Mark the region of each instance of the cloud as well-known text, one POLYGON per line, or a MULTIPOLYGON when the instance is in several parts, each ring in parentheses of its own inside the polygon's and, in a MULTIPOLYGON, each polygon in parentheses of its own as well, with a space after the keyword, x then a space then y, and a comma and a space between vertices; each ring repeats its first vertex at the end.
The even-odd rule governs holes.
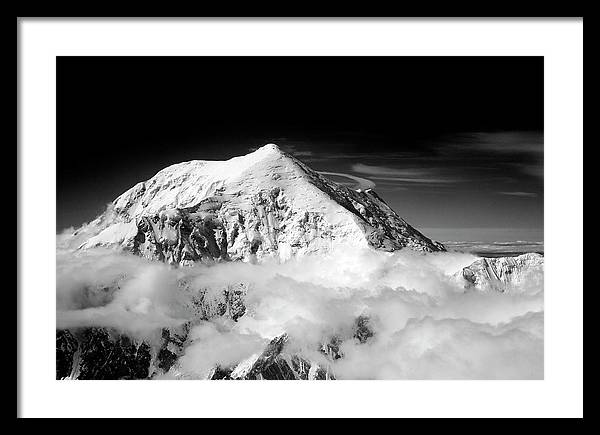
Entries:
POLYGON ((398 168, 392 168, 383 166, 369 165, 360 163, 352 165, 352 170, 359 173, 371 175, 371 179, 411 183, 431 184, 455 183, 459 181, 455 178, 440 176, 443 175, 432 169, 414 169, 408 168, 404 169, 398 168))
POLYGON ((506 132, 474 132, 457 134, 449 136, 444 140, 444 147, 453 152, 461 150, 478 150, 490 153, 505 154, 543 154, 544 146, 542 133, 535 131, 508 131, 506 132))
POLYGON ((402 169, 392 168, 381 166, 369 165, 361 163, 356 164, 352 165, 352 169, 357 172, 373 175, 380 176, 386 176, 415 177, 422 177, 428 175, 428 171, 421 169, 402 169))
MULTIPOLYGON (((373 189, 377 186, 373 181, 360 177, 355 176, 350 174, 331 172, 319 172, 319 174, 324 175, 343 177, 351 180, 356 183, 352 183, 352 189, 360 189, 365 190, 369 189, 373 189)), ((339 184, 344 184, 343 182, 339 184)))
POLYGON ((454 183, 458 181, 453 179, 431 178, 414 178, 392 177, 385 177, 373 176, 372 178, 376 180, 389 181, 404 182, 408 183, 431 184, 435 184, 454 183))
POLYGON ((178 362, 177 370, 181 371, 186 377, 206 379, 215 366, 226 367, 236 364, 254 354, 262 352, 268 341, 256 334, 243 334, 218 321, 212 322, 201 321, 190 330, 189 343, 184 354, 178 362))
MULTIPOLYGON (((286 139, 279 145, 282 149, 306 162, 319 162, 322 168, 328 167, 331 172, 340 172, 340 164, 350 164, 353 172, 364 175, 379 185, 379 181, 414 188, 449 185, 476 181, 482 189, 487 189, 491 192, 501 189, 497 186, 501 183, 509 184, 519 180, 525 183, 538 183, 543 177, 543 156, 544 148, 543 133, 536 131, 506 131, 504 132, 467 132, 408 143, 400 143, 392 147, 383 147, 378 143, 357 145, 356 143, 324 142, 315 147, 315 143, 300 140, 289 144, 286 139)), ((507 190, 512 188, 502 187, 507 190)))
POLYGON ((372 379, 539 379, 543 369, 543 339, 540 332, 544 317, 539 313, 532 313, 516 319, 507 324, 496 326, 486 326, 466 320, 458 319, 436 320, 430 317, 411 321, 401 330, 388 339, 377 338, 371 343, 366 344, 370 351, 365 353, 362 345, 355 342, 346 342, 341 348, 346 357, 338 361, 336 374, 345 378, 372 379))
POLYGON ((537 193, 531 192, 514 191, 512 192, 497 192, 502 195, 521 197, 538 197, 537 193))
POLYGON ((288 144, 284 144, 279 147, 284 151, 296 157, 308 157, 313 156, 313 152, 311 150, 307 149, 299 149, 298 145, 288 144))
POLYGON ((330 364, 338 379, 506 378, 541 378, 543 374, 543 295, 540 282, 534 280, 535 289, 503 293, 467 292, 452 274, 475 260, 476 256, 464 253, 421 254, 410 251, 391 253, 370 250, 340 249, 323 256, 308 256, 283 263, 273 260, 258 264, 227 262, 183 268, 174 268, 125 253, 100 248, 86 251, 59 250, 57 254, 57 327, 100 326, 115 328, 131 335, 151 340, 156 338, 161 327, 193 322, 185 351, 178 362, 176 378, 203 378, 214 365, 233 365, 260 352, 271 339, 285 332, 294 351, 313 359, 320 345, 335 335, 341 337, 344 357, 330 364), (225 288, 244 282, 248 289, 245 297, 246 313, 236 321, 220 317, 199 317, 192 301, 202 293, 205 305, 217 306, 225 288), (362 345, 352 337, 352 328, 359 315, 368 315, 375 335, 362 345))
POLYGON ((509 132, 481 132, 465 133, 448 137, 439 145, 438 150, 442 155, 469 156, 476 159, 486 157, 491 160, 495 160, 498 164, 510 166, 524 174, 538 178, 543 178, 543 164, 544 142, 543 133, 535 131, 511 131, 509 132))

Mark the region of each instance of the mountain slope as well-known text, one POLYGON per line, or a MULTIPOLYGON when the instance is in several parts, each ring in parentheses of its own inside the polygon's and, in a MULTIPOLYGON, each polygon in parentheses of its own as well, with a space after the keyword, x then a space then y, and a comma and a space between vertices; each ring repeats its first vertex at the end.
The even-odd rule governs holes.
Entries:
POLYGON ((443 245, 432 241, 405 222, 373 190, 355 191, 337 184, 314 171, 273 144, 268 144, 247 155, 224 161, 190 161, 167 167, 145 182, 139 183, 118 197, 104 214, 75 233, 83 249, 98 246, 122 247, 146 258, 184 265, 199 261, 218 259, 252 261, 273 257, 285 260, 293 256, 327 251, 337 244, 394 251, 405 247, 420 251, 445 251, 443 245))

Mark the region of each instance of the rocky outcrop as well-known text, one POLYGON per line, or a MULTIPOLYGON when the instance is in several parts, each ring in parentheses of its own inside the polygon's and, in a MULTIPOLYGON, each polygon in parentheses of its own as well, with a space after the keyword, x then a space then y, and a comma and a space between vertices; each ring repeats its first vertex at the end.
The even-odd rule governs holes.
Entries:
POLYGON ((65 330, 57 331, 57 379, 144 379, 150 377, 151 349, 145 342, 138 343, 127 336, 114 333, 104 328, 85 328, 80 330, 65 330))
POLYGON ((180 328, 171 330, 164 328, 160 331, 161 335, 155 339, 147 340, 138 339, 110 328, 91 327, 62 330, 57 330, 56 335, 57 350, 56 357, 56 379, 104 379, 115 380, 138 379, 148 379, 168 371, 183 351, 190 325, 186 324, 180 328))
MULTIPOLYGON (((187 323, 176 329, 163 328, 155 339, 136 339, 113 329, 93 327, 57 331, 56 379, 110 379, 115 380, 138 379, 149 379, 166 374, 176 365, 178 358, 184 354, 191 323, 187 323)), ((333 336, 328 343, 323 343, 319 349, 322 356, 318 361, 311 360, 296 351, 288 348, 289 337, 284 334, 272 339, 262 353, 254 355, 230 367, 215 367, 208 376, 208 380, 335 380, 333 363, 345 355, 339 350, 344 338, 338 335, 333 336)), ((356 319, 351 335, 360 345, 366 342, 374 335, 368 316, 360 316, 356 319)))
MULTIPOLYGON (((513 257, 483 258, 464 268, 453 277, 462 283, 465 289, 488 290, 503 292, 519 290, 524 291, 522 284, 526 282, 533 283, 543 280, 543 272, 544 256, 536 253, 528 253, 513 257)), ((542 285, 535 285, 534 288, 542 288, 542 285)))
POLYGON ((288 336, 284 334, 273 339, 261 354, 253 356, 231 368, 227 369, 216 367, 208 378, 212 380, 330 380, 335 378, 329 367, 323 367, 317 363, 308 360, 300 355, 286 351, 288 336))
POLYGON ((355 331, 353 336, 362 344, 366 343, 370 338, 374 336, 374 332, 371 326, 371 321, 369 317, 364 315, 362 315, 357 318, 355 325, 354 331, 355 331))
MULTIPOLYGON (((298 353, 288 348, 289 337, 284 334, 271 340, 269 344, 261 354, 253 356, 231 368, 216 367, 208 379, 231 380, 334 380, 335 376, 333 368, 333 363, 344 356, 340 349, 343 340, 350 338, 339 335, 332 336, 329 342, 321 344, 319 351, 323 357, 319 362, 310 360, 298 353)), ((356 320, 352 329, 352 338, 361 344, 366 343, 374 334, 369 316, 361 315, 356 320)))

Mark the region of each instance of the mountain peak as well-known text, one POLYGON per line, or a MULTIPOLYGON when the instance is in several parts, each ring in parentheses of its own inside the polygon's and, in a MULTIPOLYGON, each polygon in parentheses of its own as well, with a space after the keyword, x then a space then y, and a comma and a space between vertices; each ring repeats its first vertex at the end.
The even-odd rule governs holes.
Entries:
POLYGON ((87 240, 81 245, 85 248, 97 246, 120 246, 145 257, 183 265, 200 260, 250 260, 273 256, 286 259, 294 255, 330 251, 339 244, 392 251, 406 247, 419 251, 434 251, 445 250, 443 246, 430 240, 408 224, 371 191, 364 193, 354 191, 322 176, 297 159, 285 153, 275 144, 269 143, 246 155, 223 161, 207 161, 197 160, 173 165, 158 172, 154 177, 131 188, 115 200, 112 208, 86 227, 87 240))
POLYGON ((268 143, 257 149, 255 152, 271 152, 282 153, 281 149, 276 144, 272 143, 268 143))
POLYGON ((273 143, 268 143, 258 148, 246 156, 255 156, 259 158, 270 156, 268 157, 275 157, 284 156, 285 154, 280 148, 279 146, 273 143))

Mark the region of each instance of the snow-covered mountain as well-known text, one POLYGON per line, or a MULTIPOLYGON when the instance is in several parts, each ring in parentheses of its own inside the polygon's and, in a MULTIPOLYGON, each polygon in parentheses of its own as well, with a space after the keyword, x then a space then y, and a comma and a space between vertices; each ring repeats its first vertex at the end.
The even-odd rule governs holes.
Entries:
POLYGON ((149 180, 137 184, 117 198, 103 215, 76 231, 75 236, 83 249, 99 246, 121 247, 150 259, 183 265, 199 261, 220 259, 254 261, 269 257, 285 260, 293 256, 327 251, 339 244, 393 251, 406 247, 419 251, 445 251, 444 245, 429 239, 403 220, 372 190, 356 191, 329 180, 273 144, 268 144, 247 155, 224 161, 191 161, 173 165, 162 170, 149 180))
POLYGON ((541 282, 543 279, 544 256, 537 253, 528 253, 513 257, 481 258, 455 274, 455 278, 464 284, 465 289, 492 290, 503 292, 512 291, 516 290, 521 292, 525 291, 531 286, 536 289, 542 288, 541 282))
MULTIPOLYGON (((402 339, 403 319, 418 321, 437 306, 426 291, 451 288, 451 298, 440 298, 440 304, 462 296, 462 288, 483 291, 475 296, 487 297, 486 291, 533 293, 543 291, 543 255, 527 254, 516 257, 482 258, 456 272, 466 261, 447 270, 447 254, 427 256, 405 252, 390 254, 372 250, 395 251, 404 248, 425 252, 446 251, 444 246, 427 238, 403 220, 373 190, 355 190, 336 184, 270 143, 250 154, 225 161, 193 161, 172 165, 120 195, 101 216, 77 230, 67 243, 78 251, 59 250, 57 314, 57 379, 345 379, 350 375, 343 371, 344 362, 363 354, 376 361, 380 350, 388 349, 393 340, 402 339), (314 254, 327 254, 316 258, 327 275, 337 270, 333 285, 319 278, 313 283, 306 271, 316 266, 314 254), (230 262, 190 268, 165 267, 160 261, 181 266, 215 260, 238 260, 260 264, 230 262), (362 269, 367 285, 353 279, 343 283, 337 279, 353 269, 362 269), (154 261, 147 262, 133 255, 115 255, 115 251, 88 249, 99 246, 122 249, 154 261), (205 351, 226 343, 222 355, 206 355, 205 351), (272 266, 280 271, 295 264, 303 266, 264 277, 272 266), (267 258, 296 260, 280 264, 260 263, 267 258), (347 267, 338 267, 348 259, 339 252, 357 254, 347 267), (427 258, 436 259, 444 268, 437 269, 427 258), (407 278, 407 283, 392 281, 393 276, 407 278), (410 276, 423 280, 423 289, 410 276), (402 261, 390 262, 394 257, 404 257, 402 261)), ((402 358, 411 345, 394 354, 393 360, 402 358)))

